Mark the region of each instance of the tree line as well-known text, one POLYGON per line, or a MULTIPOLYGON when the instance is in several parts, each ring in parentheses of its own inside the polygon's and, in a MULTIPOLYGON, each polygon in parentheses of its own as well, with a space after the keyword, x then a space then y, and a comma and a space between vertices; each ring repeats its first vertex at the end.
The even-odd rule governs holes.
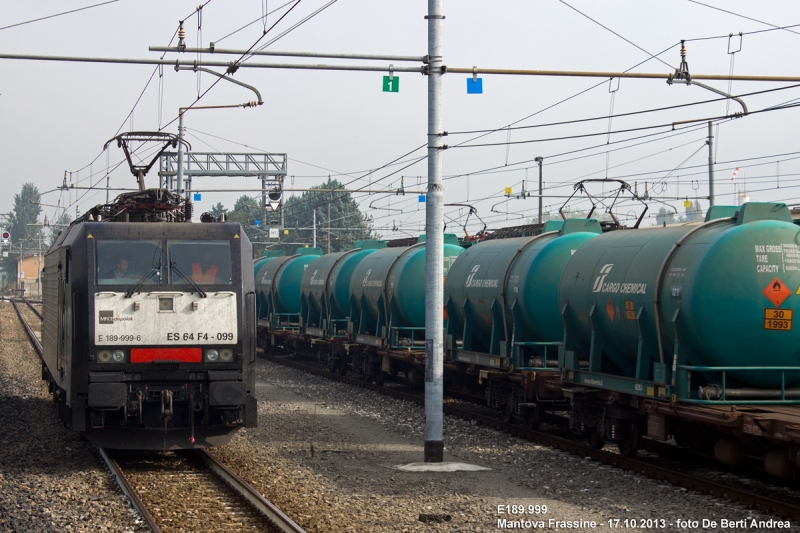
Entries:
POLYGON ((373 230, 373 217, 361 212, 357 203, 349 192, 341 192, 346 186, 337 180, 329 178, 327 182, 312 187, 301 195, 284 198, 284 231, 279 231, 279 239, 269 238, 269 225, 273 220, 277 222, 277 213, 267 209, 267 226, 258 225, 262 217, 261 199, 254 196, 243 195, 236 200, 232 209, 228 209, 220 202, 211 208, 210 213, 217 218, 224 213, 228 221, 239 222, 250 240, 254 243, 254 253, 258 257, 266 250, 283 250, 290 255, 299 247, 312 246, 314 221, 316 220, 317 244, 324 252, 337 252, 352 249, 357 241, 380 238, 373 230), (328 229, 330 223, 330 239, 328 229))

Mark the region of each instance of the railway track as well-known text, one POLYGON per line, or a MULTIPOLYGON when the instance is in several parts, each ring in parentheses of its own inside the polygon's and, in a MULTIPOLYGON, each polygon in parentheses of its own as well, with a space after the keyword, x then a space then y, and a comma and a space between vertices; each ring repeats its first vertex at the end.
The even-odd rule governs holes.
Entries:
MULTIPOLYGON (((11 303, 25 330, 34 349, 41 360, 43 356, 43 348, 40 339, 34 332, 28 322, 25 318, 18 304, 18 301, 12 299, 11 303)), ((27 305, 36 313, 41 321, 41 314, 36 311, 30 303, 26 301, 27 305)))
POLYGON ((33 313, 41 320, 43 319, 42 313, 33 305, 36 304, 41 305, 41 302, 36 302, 23 298, 22 300, 33 313))
POLYGON ((180 452, 122 452, 99 449, 98 453, 124 493, 129 499, 153 533, 188 530, 214 532, 247 530, 269 532, 304 533, 303 529, 218 460, 202 449, 180 452))
MULTIPOLYGON (((187 530, 213 532, 250 530, 267 532, 304 533, 304 530, 235 473, 206 451, 201 449, 176 452, 125 452, 97 449, 98 454, 124 494, 136 509, 152 533, 187 530)), ((10 300, 35 351, 42 359, 42 344, 23 312, 19 300, 10 300)), ((29 302, 22 300, 40 320, 42 315, 29 302)))
MULTIPOLYGON (((800 520, 800 505, 775 498, 749 490, 724 484, 698 476, 641 460, 627 458, 615 453, 603 450, 599 450, 580 442, 541 431, 532 430, 463 408, 445 403, 443 407, 445 413, 476 422, 537 443, 558 449, 583 457, 589 457, 598 462, 640 474, 653 479, 661 480, 686 489, 738 502, 757 509, 763 512, 800 520)), ((376 391, 400 399, 424 405, 424 397, 336 373, 284 357, 265 354, 264 359, 333 380, 376 391)))

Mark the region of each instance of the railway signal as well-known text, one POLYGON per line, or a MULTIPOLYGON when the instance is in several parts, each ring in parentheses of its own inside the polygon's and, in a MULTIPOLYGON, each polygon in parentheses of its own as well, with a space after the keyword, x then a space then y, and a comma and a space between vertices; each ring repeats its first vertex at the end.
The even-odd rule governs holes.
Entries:
POLYGON ((10 244, 11 235, 9 231, 6 230, 2 230, 2 233, 0 241, 3 247, 8 247, 10 244))

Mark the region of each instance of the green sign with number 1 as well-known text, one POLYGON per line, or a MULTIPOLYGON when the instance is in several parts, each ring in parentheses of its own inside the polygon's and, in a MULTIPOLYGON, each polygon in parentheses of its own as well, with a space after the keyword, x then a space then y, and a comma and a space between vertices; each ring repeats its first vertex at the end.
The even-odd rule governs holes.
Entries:
POLYGON ((394 76, 390 78, 390 76, 383 76, 383 92, 399 92, 399 76, 394 76))

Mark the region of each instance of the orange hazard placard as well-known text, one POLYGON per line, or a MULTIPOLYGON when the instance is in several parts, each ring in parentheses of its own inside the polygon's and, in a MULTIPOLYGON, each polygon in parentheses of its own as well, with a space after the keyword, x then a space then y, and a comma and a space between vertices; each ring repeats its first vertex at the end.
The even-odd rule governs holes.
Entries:
POLYGON ((615 310, 612 302, 610 296, 609 298, 606 307, 606 312, 612 322, 614 321, 614 316, 615 310))
POLYGON ((777 277, 761 292, 778 308, 793 292, 777 277))

